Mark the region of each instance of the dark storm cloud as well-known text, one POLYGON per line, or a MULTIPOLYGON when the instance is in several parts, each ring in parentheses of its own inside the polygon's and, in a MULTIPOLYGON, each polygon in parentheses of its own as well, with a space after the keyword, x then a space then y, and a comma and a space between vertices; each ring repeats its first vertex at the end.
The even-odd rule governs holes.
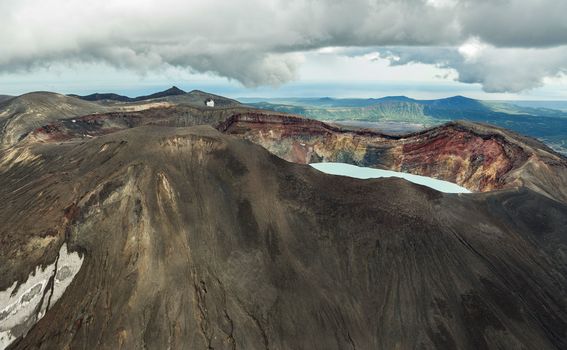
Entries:
POLYGON ((567 1, 559 0, 352 0, 242 0, 238 1, 202 0, 193 1, 171 0, 121 0, 93 2, 62 0, 3 0, 0 4, 1 42, 0 71, 9 72, 62 62, 104 62, 116 67, 144 72, 162 69, 168 66, 182 67, 197 72, 208 72, 240 81, 246 86, 277 85, 295 79, 303 58, 302 51, 330 46, 347 47, 397 47, 397 65, 411 61, 435 64, 456 69, 462 82, 481 82, 487 91, 517 91, 538 86, 545 77, 561 74, 567 66, 565 47, 567 43, 567 28, 562 14, 567 13, 567 1), (472 59, 460 50, 472 37, 483 45, 472 59), (502 80, 495 83, 492 75, 502 80))
POLYGON ((499 47, 522 47, 526 48, 559 46, 567 44, 567 22, 565 18, 567 11, 567 1, 561 0, 468 0, 459 2, 458 15, 464 35, 478 37, 484 41, 499 47))

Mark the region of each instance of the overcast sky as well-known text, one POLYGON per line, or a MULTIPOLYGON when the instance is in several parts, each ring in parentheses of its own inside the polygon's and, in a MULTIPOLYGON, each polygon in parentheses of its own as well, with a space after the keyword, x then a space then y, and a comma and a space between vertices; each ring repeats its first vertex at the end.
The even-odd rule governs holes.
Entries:
POLYGON ((405 94, 417 97, 438 97, 458 94, 491 99, 567 99, 567 0, 224 0, 115 0, 93 1, 71 0, 0 0, 0 94, 17 94, 32 90, 86 93, 97 91, 108 91, 133 94, 175 84, 183 88, 203 88, 233 96, 371 96, 405 94))

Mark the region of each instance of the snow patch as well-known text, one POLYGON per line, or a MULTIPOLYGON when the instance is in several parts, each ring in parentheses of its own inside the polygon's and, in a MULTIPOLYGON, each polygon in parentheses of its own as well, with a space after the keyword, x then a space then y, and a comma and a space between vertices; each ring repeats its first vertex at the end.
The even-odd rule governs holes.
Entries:
POLYGON ((28 277, 26 281, 17 288, 17 281, 5 291, 0 291, 0 350, 4 349, 18 337, 23 336, 45 315, 48 310, 62 295, 80 269, 84 259, 74 252, 68 253, 66 244, 62 244, 56 261, 44 268, 38 266, 28 277))

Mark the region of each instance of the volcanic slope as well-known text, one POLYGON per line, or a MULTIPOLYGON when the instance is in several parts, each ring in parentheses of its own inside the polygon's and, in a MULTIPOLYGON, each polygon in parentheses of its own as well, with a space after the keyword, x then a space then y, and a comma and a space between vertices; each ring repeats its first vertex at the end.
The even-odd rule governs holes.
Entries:
POLYGON ((223 132, 241 137, 261 145, 280 157, 293 162, 304 164, 323 161, 348 163, 360 166, 381 168, 427 176, 452 182, 476 192, 484 192, 506 188, 525 186, 557 200, 567 202, 567 159, 535 139, 525 137, 507 130, 488 125, 462 121, 449 123, 420 132, 401 136, 390 135, 368 130, 351 130, 300 117, 288 115, 273 115, 251 112, 236 114, 218 126, 223 132))
POLYGON ((526 188, 467 195, 448 195, 398 179, 360 180, 323 174, 305 165, 288 163, 256 145, 205 126, 186 128, 142 126, 88 139, 74 139, 63 142, 25 142, 0 153, 0 201, 8 205, 0 205, 0 291, 18 282, 22 284, 36 267, 54 264, 63 245, 82 256, 82 266, 64 294, 26 334, 13 342, 9 349, 138 349, 142 348, 247 349, 416 349, 450 348, 473 349, 558 349, 567 347, 567 235, 567 206, 526 188))
POLYGON ((54 93, 46 92, 35 92, 12 98, 0 103, 0 148, 6 148, 15 144, 24 137, 30 131, 56 120, 66 118, 106 111, 104 107, 97 104, 66 96, 54 93))
MULTIPOLYGON (((123 127, 119 119, 127 120, 139 119, 140 115, 136 113, 150 110, 154 111, 141 116, 149 119, 161 115, 168 114, 169 121, 178 120, 177 126, 201 124, 217 123, 230 115, 226 108, 243 108, 237 101, 196 90, 186 93, 179 89, 173 88, 147 96, 131 99, 126 102, 105 100, 84 100, 75 95, 68 96, 47 92, 35 92, 0 101, 0 148, 7 148, 17 143, 34 130, 51 125, 56 125, 62 121, 75 122, 77 117, 87 117, 91 125, 86 131, 92 129, 95 120, 111 120, 118 121, 118 125, 109 122, 104 126, 115 131, 123 127), (215 108, 206 107, 204 102, 208 99, 215 100, 215 108), (115 113, 111 118, 108 113, 115 113)), ((105 96, 109 94, 94 94, 98 96, 105 96)), ((151 123, 152 119, 144 122, 151 123)), ((128 124, 124 127, 133 127, 128 124)))
POLYGON ((371 131, 340 128, 317 121, 275 112, 255 110, 228 99, 195 90, 189 93, 133 103, 94 103, 55 94, 34 94, 24 95, 6 102, 0 112, 4 132, 0 136, 4 148, 23 142, 66 141, 79 138, 85 139, 143 125, 153 125, 182 127, 204 124, 215 126, 223 132, 240 136, 259 144, 286 160, 301 163, 324 161, 343 162, 361 166, 382 168, 422 175, 453 182, 477 192, 524 186, 558 200, 567 202, 567 160, 540 142, 497 127, 468 122, 453 122, 414 134, 393 136, 371 131), (211 97, 217 102, 213 108, 205 106, 205 101, 211 97), (47 97, 48 103, 33 97, 47 97), (86 114, 94 109, 96 114, 86 114))

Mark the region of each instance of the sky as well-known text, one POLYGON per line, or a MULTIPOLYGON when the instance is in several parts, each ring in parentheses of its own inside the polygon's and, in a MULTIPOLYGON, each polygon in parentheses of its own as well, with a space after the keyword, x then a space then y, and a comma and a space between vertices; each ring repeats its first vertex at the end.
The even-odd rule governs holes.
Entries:
POLYGON ((567 100, 567 1, 563 0, 191 0, 112 0, 93 1, 66 0, 0 0, 0 94, 16 95, 31 91, 44 90, 67 93, 115 92, 133 96, 159 90, 175 85, 186 90, 200 89, 232 97, 379 97, 389 95, 406 95, 417 98, 432 98, 460 95, 483 99, 504 100, 567 100))

